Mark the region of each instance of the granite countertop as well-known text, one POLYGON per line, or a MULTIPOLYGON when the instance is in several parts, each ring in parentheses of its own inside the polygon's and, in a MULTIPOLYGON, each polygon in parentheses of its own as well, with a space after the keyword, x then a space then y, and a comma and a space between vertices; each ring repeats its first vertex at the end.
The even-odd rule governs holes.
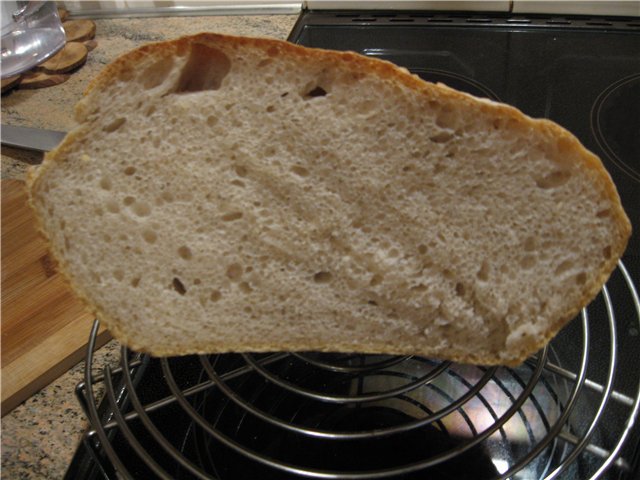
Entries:
MULTIPOLYGON (((119 55, 141 44, 206 31, 231 34, 268 37, 286 39, 296 20, 297 15, 261 15, 257 16, 222 16, 97 19, 96 39, 98 47, 89 54, 87 62, 62 85, 36 90, 19 90, 3 95, 1 105, 2 123, 7 124, 66 131, 74 127, 73 108, 90 80, 108 63, 119 55)), ((74 395, 75 385, 83 378, 84 366, 82 362, 2 418, 2 477, 9 479, 45 478, 54 479, 63 477, 84 431, 89 426, 74 395)), ((28 165, 41 163, 42 154, 2 147, 2 178, 23 178, 28 165)), ((114 365, 119 360, 119 345, 112 340, 95 353, 95 366, 114 365)))

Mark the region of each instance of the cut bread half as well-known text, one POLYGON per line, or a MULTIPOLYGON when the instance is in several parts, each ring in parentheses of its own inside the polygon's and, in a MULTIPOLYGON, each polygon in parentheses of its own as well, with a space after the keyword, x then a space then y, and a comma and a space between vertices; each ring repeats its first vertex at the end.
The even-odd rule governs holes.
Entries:
POLYGON ((282 41, 203 34, 142 47, 115 60, 91 84, 76 109, 78 125, 29 177, 30 200, 60 266, 73 288, 120 341, 134 349, 162 356, 207 352, 304 350, 418 355, 479 364, 517 364, 544 345, 596 295, 625 249, 631 229, 615 188, 601 162, 565 130, 550 121, 531 119, 516 109, 429 83, 390 63, 350 53, 303 48, 282 41))

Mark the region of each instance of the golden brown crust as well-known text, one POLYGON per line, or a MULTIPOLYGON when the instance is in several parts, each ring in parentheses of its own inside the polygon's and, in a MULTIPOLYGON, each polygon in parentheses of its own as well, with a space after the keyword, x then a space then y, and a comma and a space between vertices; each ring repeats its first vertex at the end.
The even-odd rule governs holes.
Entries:
MULTIPOLYGON (((439 358, 467 363, 516 365, 522 362, 530 352, 542 347, 595 296, 614 270, 618 259, 624 251, 631 232, 631 225, 621 206, 619 197, 611 178, 599 159, 584 148, 576 138, 563 128, 548 120, 529 118, 514 107, 476 98, 444 86, 425 82, 407 71, 388 62, 370 58, 354 53, 305 48, 290 43, 271 39, 238 37, 209 33, 208 32, 171 41, 149 44, 121 56, 103 70, 86 88, 85 97, 103 89, 114 82, 128 79, 134 70, 148 57, 160 57, 185 54, 194 42, 228 48, 248 47, 265 51, 270 56, 297 57, 343 67, 346 63, 354 74, 373 75, 394 84, 404 86, 427 100, 450 101, 488 116, 508 122, 511 128, 532 129, 543 135, 566 157, 566 161, 576 163, 591 174, 594 184, 601 188, 603 196, 610 200, 617 231, 612 241, 612 254, 601 269, 585 287, 582 300, 570 308, 556 320, 543 338, 528 339, 520 345, 522 353, 519 357, 500 361, 495 358, 486 358, 440 352, 439 358)), ((64 257, 49 243, 54 257, 58 262, 60 272, 67 280, 71 287, 96 316, 106 324, 114 337, 135 350, 147 352, 159 356, 182 354, 183 350, 149 350, 128 336, 121 326, 120 320, 112 317, 92 303, 69 273, 64 257)), ((49 168, 65 159, 65 153, 74 146, 75 142, 86 135, 86 126, 81 125, 69 134, 55 150, 46 155, 43 163, 37 170, 32 169, 28 172, 27 183, 30 196, 29 202, 35 212, 39 229, 48 241, 41 217, 35 205, 40 180, 49 168)), ((300 344, 286 341, 277 345, 264 345, 261 351, 281 350, 285 347, 291 350, 348 351, 349 345, 300 344)), ((359 350, 364 353, 410 354, 421 355, 432 353, 412 350, 391 344, 380 345, 363 343, 359 350)), ((192 351, 210 352, 212 348, 220 352, 245 350, 245 345, 225 344, 193 346, 192 351)), ((84 105, 81 101, 76 107, 79 118, 85 118, 84 105)))

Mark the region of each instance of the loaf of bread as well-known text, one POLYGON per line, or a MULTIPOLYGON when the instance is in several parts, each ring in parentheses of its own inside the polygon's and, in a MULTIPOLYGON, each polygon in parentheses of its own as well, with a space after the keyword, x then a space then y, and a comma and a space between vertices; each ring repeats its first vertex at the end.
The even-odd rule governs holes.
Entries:
POLYGON ((142 47, 117 59, 97 76, 76 108, 78 125, 29 177, 30 200, 54 254, 72 287, 118 339, 134 349, 158 355, 244 351, 321 351, 410 354, 477 364, 517 364, 544 345, 596 295, 625 249, 631 229, 615 188, 601 162, 564 129, 549 121, 529 118, 516 109, 426 82, 390 63, 350 53, 303 48, 282 41, 203 34, 142 47))

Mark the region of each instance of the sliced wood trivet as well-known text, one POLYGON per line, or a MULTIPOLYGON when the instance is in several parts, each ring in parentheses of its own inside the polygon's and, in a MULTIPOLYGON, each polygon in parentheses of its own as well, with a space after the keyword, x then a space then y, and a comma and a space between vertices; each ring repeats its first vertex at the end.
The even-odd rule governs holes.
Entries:
POLYGON ((96 24, 90 20, 71 20, 63 22, 63 27, 65 31, 67 42, 82 41, 91 39, 95 36, 96 28, 96 24))
POLYGON ((19 86, 20 88, 29 89, 34 89, 58 85, 65 82, 71 76, 68 74, 48 74, 50 73, 35 71, 37 72, 30 72, 25 74, 20 81, 19 86))
POLYGON ((61 7, 57 8, 58 14, 61 22, 64 22, 68 17, 68 11, 65 9, 61 7))
POLYGON ((75 69, 85 63, 88 55, 88 49, 84 44, 77 42, 68 42, 61 51, 40 65, 40 68, 47 73, 65 73, 75 69))
POLYGON ((21 76, 19 75, 14 75, 16 76, 9 77, 1 80, 1 93, 5 93, 19 84, 21 76))
POLYGON ((97 47, 97 41, 93 39, 92 40, 88 40, 83 42, 83 44, 87 49, 89 52, 93 50, 97 47))
MULTIPOLYGON (((93 39, 96 32, 96 24, 90 20, 68 20, 62 22, 65 30, 66 44, 62 50, 45 62, 20 76, 15 76, 2 80, 2 95, 15 87, 29 89, 35 89, 58 85, 65 82, 69 77, 68 73, 82 66, 86 61, 88 53, 97 47, 97 42, 93 39)), ((62 21, 67 17, 67 11, 61 8, 57 11, 62 21)))

